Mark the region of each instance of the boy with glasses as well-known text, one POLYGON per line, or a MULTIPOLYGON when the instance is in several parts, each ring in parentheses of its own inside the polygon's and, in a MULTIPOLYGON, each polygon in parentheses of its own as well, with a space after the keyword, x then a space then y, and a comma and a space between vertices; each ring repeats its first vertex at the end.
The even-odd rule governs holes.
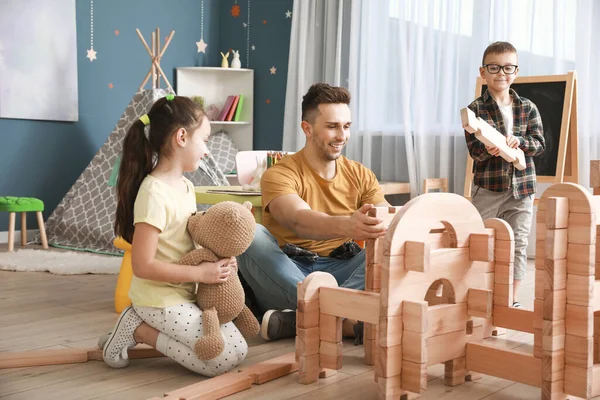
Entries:
POLYGON ((540 114, 535 104, 530 100, 520 96, 510 87, 518 74, 517 53, 513 45, 507 42, 496 42, 489 45, 484 52, 480 72, 481 78, 486 80, 487 90, 467 107, 505 136, 507 145, 513 148, 519 147, 524 152, 526 160, 526 169, 521 171, 499 156, 500 150, 496 147, 488 147, 474 137, 476 136, 465 131, 466 142, 470 154, 474 161, 474 183, 472 201, 484 219, 493 218, 502 218, 513 228, 515 241, 513 300, 512 307, 521 308, 518 298, 518 289, 525 273, 527 258, 526 252, 533 214, 533 200, 536 189, 536 177, 534 163, 532 157, 542 154, 546 148, 540 114))

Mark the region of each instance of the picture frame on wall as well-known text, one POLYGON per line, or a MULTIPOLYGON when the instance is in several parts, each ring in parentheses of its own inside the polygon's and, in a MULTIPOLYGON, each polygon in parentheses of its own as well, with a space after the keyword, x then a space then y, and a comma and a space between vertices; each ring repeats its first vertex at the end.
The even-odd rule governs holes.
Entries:
POLYGON ((0 118, 64 121, 78 121, 78 86, 75 0, 0 0, 0 118))

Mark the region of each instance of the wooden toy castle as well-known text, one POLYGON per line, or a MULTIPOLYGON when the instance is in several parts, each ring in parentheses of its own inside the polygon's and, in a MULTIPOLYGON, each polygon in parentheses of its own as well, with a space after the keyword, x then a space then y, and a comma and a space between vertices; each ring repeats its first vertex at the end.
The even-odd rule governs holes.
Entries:
POLYGON ((341 319, 345 317, 365 322, 365 361, 373 366, 381 398, 398 399, 414 398, 427 389, 427 366, 444 362, 446 384, 454 386, 462 383, 477 372, 540 387, 542 399, 564 399, 569 395, 587 399, 600 395, 600 328, 594 330, 594 324, 600 317, 600 280, 596 281, 596 211, 600 205, 600 196, 592 196, 581 186, 574 184, 556 184, 545 191, 538 207, 536 226, 536 267, 534 311, 512 308, 514 239, 512 229, 501 219, 482 220, 476 209, 467 199, 453 194, 435 193, 418 196, 401 208, 378 208, 372 213, 390 221, 387 237, 367 242, 366 291, 338 288, 335 280, 330 274, 315 272, 298 285, 298 300, 296 354, 299 365, 299 381, 305 384, 316 382, 323 368, 340 369, 342 364, 341 319), (534 333, 534 354, 498 348, 487 344, 482 340, 492 335, 498 327, 534 333))

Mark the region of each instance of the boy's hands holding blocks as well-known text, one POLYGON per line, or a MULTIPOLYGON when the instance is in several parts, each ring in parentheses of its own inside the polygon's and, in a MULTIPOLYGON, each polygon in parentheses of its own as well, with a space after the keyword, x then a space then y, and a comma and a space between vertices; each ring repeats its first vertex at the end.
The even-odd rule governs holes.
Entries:
POLYGON ((493 156, 500 156, 507 161, 513 164, 517 169, 522 170, 526 168, 525 156, 522 150, 518 148, 519 140, 512 135, 505 137, 499 132, 482 119, 478 117, 468 108, 463 108, 461 111, 461 119, 463 127, 467 132, 475 134, 476 138, 484 144, 489 154, 493 156))

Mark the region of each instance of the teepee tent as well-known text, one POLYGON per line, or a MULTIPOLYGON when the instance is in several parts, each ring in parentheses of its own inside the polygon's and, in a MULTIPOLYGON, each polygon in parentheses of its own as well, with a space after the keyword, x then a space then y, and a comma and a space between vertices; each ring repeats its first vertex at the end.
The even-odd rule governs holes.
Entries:
MULTIPOLYGON (((148 74, 138 93, 136 93, 105 143, 99 150, 86 168, 55 209, 46 222, 46 231, 49 244, 57 247, 111 254, 121 254, 121 251, 114 247, 113 242, 115 236, 113 232, 116 207, 116 183, 123 140, 131 124, 142 115, 148 112, 155 101, 173 92, 171 86, 158 67, 157 72, 152 81, 152 89, 142 90, 150 74, 148 74), (157 83, 161 74, 166 81, 168 89, 159 89, 157 83)), ((216 160, 210 155, 204 158, 198 170, 187 176, 196 186, 229 185, 222 171, 216 160)), ((215 139, 210 141, 208 145, 210 152, 223 141, 223 135, 215 135, 215 139)), ((159 57, 155 57, 145 45, 153 60, 151 72, 155 69, 159 57)), ((156 53, 162 56, 173 34, 172 32, 163 50, 156 53)), ((220 157, 220 164, 230 162, 226 157, 220 157)))

